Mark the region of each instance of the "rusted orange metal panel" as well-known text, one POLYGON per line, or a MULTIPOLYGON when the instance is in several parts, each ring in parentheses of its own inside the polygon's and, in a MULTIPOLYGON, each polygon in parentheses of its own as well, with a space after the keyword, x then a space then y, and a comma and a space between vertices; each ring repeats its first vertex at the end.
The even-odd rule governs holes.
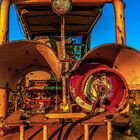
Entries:
POLYGON ((2 88, 0 88, 0 118, 6 118, 7 109, 8 103, 8 92, 7 94, 6 89, 2 88))
POLYGON ((7 81, 13 90, 16 85, 17 80, 24 74, 26 74, 31 71, 41 69, 39 70, 51 72, 52 71, 55 75, 57 79, 60 79, 61 75, 61 64, 60 62, 51 48, 44 44, 34 41, 14 41, 16 42, 12 42, 5 44, 3 44, 0 49, 0 59, 1 57, 0 66, 0 87, 1 87, 5 88, 7 81))

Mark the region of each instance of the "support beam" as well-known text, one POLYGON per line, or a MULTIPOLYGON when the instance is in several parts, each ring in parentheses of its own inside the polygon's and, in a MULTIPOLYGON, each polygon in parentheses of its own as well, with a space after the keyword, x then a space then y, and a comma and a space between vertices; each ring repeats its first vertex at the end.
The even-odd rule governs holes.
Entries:
POLYGON ((43 127, 43 140, 47 140, 47 127, 49 126, 45 125, 43 127))
POLYGON ((7 109, 8 103, 8 92, 7 94, 6 89, 4 89, 0 88, 0 118, 6 118, 7 109))
POLYGON ((124 18, 124 5, 122 0, 114 0, 113 4, 114 4, 115 15, 115 19, 116 23, 115 22, 116 32, 116 43, 119 44, 125 45, 126 43, 125 27, 124 18))
POLYGON ((112 125, 111 120, 107 120, 107 140, 112 140, 112 125))
POLYGON ((25 140, 25 134, 24 125, 21 125, 20 128, 20 140, 25 140))
MULTIPOLYGON (((90 5, 101 4, 106 3, 110 3, 114 0, 72 0, 72 3, 75 5, 87 5, 85 6, 89 5, 92 6, 90 5)), ((51 2, 53 1, 49 0, 13 0, 14 3, 19 4, 46 4, 51 5, 51 2)))
POLYGON ((89 133, 88 124, 84 124, 84 140, 88 140, 89 138, 89 133))
POLYGON ((0 16, 1 18, 0 23, 1 21, 0 26, 0 45, 7 42, 8 38, 9 23, 9 10, 11 2, 10 0, 2 0, 1 7, 1 13, 0 11, 1 16, 0 16))

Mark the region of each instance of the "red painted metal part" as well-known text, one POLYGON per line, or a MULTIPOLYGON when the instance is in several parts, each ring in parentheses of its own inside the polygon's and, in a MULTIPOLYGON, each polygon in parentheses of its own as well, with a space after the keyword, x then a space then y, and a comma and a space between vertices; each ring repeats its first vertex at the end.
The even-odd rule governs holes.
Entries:
POLYGON ((106 110, 110 110, 108 111, 113 112, 121 109, 123 106, 127 98, 128 90, 128 88, 126 82, 122 76, 122 75, 117 72, 114 70, 103 64, 95 63, 86 63, 88 64, 84 64, 77 69, 76 70, 71 77, 69 82, 70 84, 70 93, 73 99, 85 110, 89 112, 92 110, 92 107, 97 97, 100 94, 99 104, 101 104, 97 107, 106 110), (97 96, 95 97, 93 97, 92 92, 87 90, 92 88, 93 85, 94 91, 95 93, 93 94, 97 93, 97 96), (103 73, 105 76, 105 79, 102 80, 103 76, 102 77, 103 73), (94 84, 94 83, 98 81, 98 84, 94 84), (92 98, 95 98, 95 100, 92 100, 92 98), (87 95, 86 92, 89 92, 87 95))

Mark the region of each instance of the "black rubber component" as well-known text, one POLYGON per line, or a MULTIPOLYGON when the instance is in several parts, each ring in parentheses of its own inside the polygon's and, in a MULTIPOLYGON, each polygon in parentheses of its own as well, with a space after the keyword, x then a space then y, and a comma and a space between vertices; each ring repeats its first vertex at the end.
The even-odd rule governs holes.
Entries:
POLYGON ((52 133, 50 137, 49 136, 48 140, 52 140, 57 133, 59 132, 61 127, 60 127, 53 132, 55 133, 52 133))
POLYGON ((53 132, 55 133, 51 133, 53 134, 48 138, 48 140, 52 140, 55 136, 55 134, 56 136, 59 131, 58 139, 60 136, 60 139, 62 134, 63 128, 69 123, 64 123, 60 126, 62 127, 60 127, 53 132))
POLYGON ((43 128, 42 128, 37 131, 31 136, 26 140, 32 140, 32 138, 36 136, 39 132, 41 132, 43 128))
POLYGON ((57 140, 61 140, 62 132, 63 132, 63 128, 64 128, 66 124, 62 124, 62 125, 59 132, 57 140))
MULTIPOLYGON (((84 132, 80 137, 75 140, 81 140, 84 136, 84 132)), ((89 131, 95 126, 93 125, 89 127, 89 131)))
POLYGON ((87 120, 91 118, 92 116, 93 118, 93 114, 90 114, 85 117, 75 121, 75 122, 70 125, 70 127, 69 127, 64 135, 62 140, 67 140, 68 137, 71 131, 78 123, 82 123, 82 122, 87 120))
POLYGON ((95 126, 92 130, 89 135, 89 140, 92 140, 92 138, 96 131, 99 127, 99 125, 97 126, 95 126))

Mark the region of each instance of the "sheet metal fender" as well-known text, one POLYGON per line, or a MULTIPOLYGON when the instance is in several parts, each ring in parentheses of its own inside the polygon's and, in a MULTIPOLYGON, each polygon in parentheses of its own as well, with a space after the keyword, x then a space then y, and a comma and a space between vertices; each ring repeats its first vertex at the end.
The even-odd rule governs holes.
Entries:
POLYGON ((22 41, 16 41, 7 43, 0 46, 0 86, 1 88, 5 88, 7 82, 10 86, 10 88, 15 89, 17 81, 18 81, 21 76, 31 71, 36 70, 42 70, 50 72, 53 72, 57 79, 59 80, 61 76, 61 72, 62 68, 61 67, 61 63, 56 56, 53 50, 48 46, 39 42, 33 41, 24 40, 22 41))
POLYGON ((129 87, 129 89, 140 89, 140 52, 136 50, 131 47, 123 45, 113 44, 105 44, 94 48, 94 49, 89 51, 86 55, 84 55, 80 61, 76 63, 72 70, 72 72, 74 71, 83 64, 85 63, 92 62, 100 62, 100 63, 108 65, 108 66, 122 74, 122 75, 126 80, 127 83, 129 87))

